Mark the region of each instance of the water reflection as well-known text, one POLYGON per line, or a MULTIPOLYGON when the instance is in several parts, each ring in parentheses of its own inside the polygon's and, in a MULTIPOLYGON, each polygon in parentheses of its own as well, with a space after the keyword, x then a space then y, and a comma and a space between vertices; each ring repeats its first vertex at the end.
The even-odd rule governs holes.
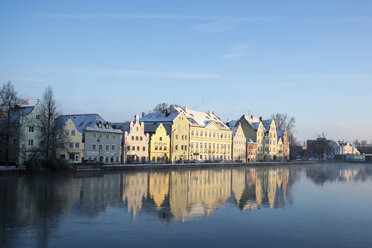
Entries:
POLYGON ((45 246, 49 233, 59 226, 62 217, 75 214, 94 218, 106 210, 108 206, 126 208, 131 215, 134 222, 141 211, 156 216, 161 220, 172 221, 188 221, 204 215, 210 215, 218 208, 227 204, 231 204, 243 211, 265 208, 284 208, 289 204, 293 204, 292 189, 296 181, 300 180, 302 174, 318 185, 340 182, 344 183, 367 180, 372 175, 370 167, 360 166, 354 166, 350 168, 332 165, 320 166, 267 168, 201 169, 166 171, 146 171, 122 173, 81 175, 17 176, 0 177, 0 224, 2 229, 0 246, 4 247, 15 242, 20 234, 24 235, 25 231, 38 240, 38 246, 45 246))

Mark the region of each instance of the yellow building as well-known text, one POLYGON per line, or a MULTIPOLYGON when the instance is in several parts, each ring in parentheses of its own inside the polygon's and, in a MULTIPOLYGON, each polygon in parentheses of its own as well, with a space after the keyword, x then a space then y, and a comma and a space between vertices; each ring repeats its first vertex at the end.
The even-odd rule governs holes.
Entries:
POLYGON ((170 135, 170 157, 172 162, 177 162, 182 161, 189 160, 189 140, 190 126, 189 122, 186 117, 183 113, 176 112, 172 112, 168 110, 163 113, 151 113, 144 116, 139 120, 145 124, 145 132, 154 133, 158 125, 161 123, 167 131, 168 135, 170 135))
POLYGON ((232 131, 233 138, 232 139, 232 158, 235 162, 236 161, 246 162, 247 148, 246 144, 247 140, 244 134, 242 127, 240 123, 238 123, 237 126, 231 127, 232 131))
POLYGON ((264 146, 264 160, 277 160, 277 141, 278 143, 277 137, 277 133, 275 121, 271 119, 267 120, 263 120, 262 123, 265 129, 264 146))
POLYGON ((61 137, 59 138, 60 142, 57 146, 57 150, 56 152, 57 158, 64 159, 68 159, 75 163, 81 163, 84 158, 84 150, 83 135, 77 128, 72 118, 67 115, 59 116, 56 120, 56 124, 61 131, 60 134, 61 137))
POLYGON ((277 146, 277 160, 282 161, 284 157, 283 146, 282 138, 279 137, 278 139, 277 146))
POLYGON ((170 157, 170 138, 166 130, 163 125, 164 124, 159 124, 155 132, 151 137, 150 146, 150 156, 151 162, 159 163, 160 162, 165 162, 169 161, 170 157))
POLYGON ((171 110, 173 112, 183 113, 189 122, 190 124, 190 147, 189 156, 190 160, 194 160, 203 161, 208 160, 212 161, 231 160, 232 136, 232 130, 218 117, 214 113, 210 111, 208 113, 189 109, 186 107, 182 108, 173 106, 171 110))

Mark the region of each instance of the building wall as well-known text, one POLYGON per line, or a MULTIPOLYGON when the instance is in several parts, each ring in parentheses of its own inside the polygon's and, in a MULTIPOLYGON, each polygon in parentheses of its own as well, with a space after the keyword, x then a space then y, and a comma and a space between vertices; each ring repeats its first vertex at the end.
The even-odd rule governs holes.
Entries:
POLYGON ((190 126, 190 160, 201 160, 203 161, 208 160, 231 160, 232 136, 232 130, 227 130, 221 129, 213 122, 205 127, 194 126, 190 126))
POLYGON ((83 162, 84 156, 84 152, 83 133, 79 132, 75 125, 75 124, 71 118, 66 122, 66 123, 64 127, 63 128, 63 141, 59 144, 57 146, 57 158, 64 159, 71 159, 74 163, 79 163, 83 162))
POLYGON ((180 113, 173 121, 171 128, 171 158, 172 162, 176 162, 182 159, 183 160, 189 160, 189 144, 190 126, 189 122, 183 113, 180 113))
POLYGON ((167 132, 163 125, 164 124, 160 124, 156 130, 155 135, 154 133, 151 137, 150 144, 150 161, 158 163, 159 162, 165 162, 169 161, 170 157, 170 138, 168 134, 167 136, 167 132))
POLYGON ((91 160, 89 161, 94 161, 106 163, 121 163, 121 143, 122 133, 112 132, 108 129, 106 131, 103 127, 102 130, 89 130, 85 131, 84 138, 84 159, 91 160))
POLYGON ((29 159, 35 154, 35 151, 39 149, 41 142, 41 134, 40 130, 41 118, 43 114, 41 107, 37 104, 31 112, 26 116, 22 116, 20 119, 20 124, 19 128, 20 130, 18 138, 19 142, 18 164, 22 164, 29 159))
POLYGON ((282 139, 280 138, 277 144, 277 160, 282 161, 284 158, 284 153, 283 153, 284 151, 282 139))
POLYGON ((257 160, 257 144, 255 143, 248 142, 246 146, 247 146, 247 162, 256 162, 257 160))
POLYGON ((130 130, 128 134, 127 130, 124 134, 124 148, 123 146, 124 154, 124 162, 134 161, 141 162, 147 162, 149 159, 149 134, 145 134, 145 127, 144 123, 139 121, 139 117, 137 114, 135 122, 130 122, 130 130))
POLYGON ((264 142, 264 159, 267 160, 274 160, 274 159, 277 155, 277 133, 276 126, 274 121, 272 121, 270 125, 270 129, 265 133, 264 142))
POLYGON ((232 140, 232 159, 235 161, 241 161, 245 162, 246 160, 246 138, 242 129, 241 124, 239 124, 235 133, 232 140))

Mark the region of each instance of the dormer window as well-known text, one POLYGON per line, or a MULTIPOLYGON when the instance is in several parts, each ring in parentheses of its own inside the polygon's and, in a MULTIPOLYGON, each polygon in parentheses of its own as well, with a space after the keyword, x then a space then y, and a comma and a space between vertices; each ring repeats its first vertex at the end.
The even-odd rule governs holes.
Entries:
POLYGON ((102 122, 98 122, 98 127, 101 128, 102 128, 102 122))

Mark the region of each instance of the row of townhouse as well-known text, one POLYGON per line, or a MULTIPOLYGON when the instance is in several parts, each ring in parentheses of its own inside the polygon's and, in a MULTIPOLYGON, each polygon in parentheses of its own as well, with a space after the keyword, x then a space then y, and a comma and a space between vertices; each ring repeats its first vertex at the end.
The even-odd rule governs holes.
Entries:
POLYGON ((324 138, 319 138, 315 140, 307 140, 306 154, 310 158, 325 159, 332 160, 337 158, 341 156, 352 155, 356 157, 361 154, 359 150, 353 145, 349 141, 329 140, 323 137, 324 138))
MULTIPOLYGON (((60 129, 56 153, 56 157, 60 159, 67 159, 75 163, 89 162, 112 163, 148 162, 211 161, 233 161, 252 162, 258 160, 278 160, 287 159, 289 154, 289 145, 287 141, 287 135, 285 130, 277 130, 274 120, 264 120, 244 115, 237 121, 226 123, 211 111, 205 112, 190 109, 186 107, 171 106, 168 110, 161 113, 156 112, 141 116, 137 115, 133 121, 117 123, 110 123, 97 114, 78 114, 58 116, 55 121, 56 125, 60 129)), ((31 158, 33 151, 42 141, 37 133, 39 131, 33 127, 43 113, 39 105, 29 107, 21 107, 14 113, 14 122, 18 124, 18 131, 13 133, 12 142, 16 148, 13 161, 19 165, 31 158)), ((4 151, 0 151, 3 157, 4 151)))

